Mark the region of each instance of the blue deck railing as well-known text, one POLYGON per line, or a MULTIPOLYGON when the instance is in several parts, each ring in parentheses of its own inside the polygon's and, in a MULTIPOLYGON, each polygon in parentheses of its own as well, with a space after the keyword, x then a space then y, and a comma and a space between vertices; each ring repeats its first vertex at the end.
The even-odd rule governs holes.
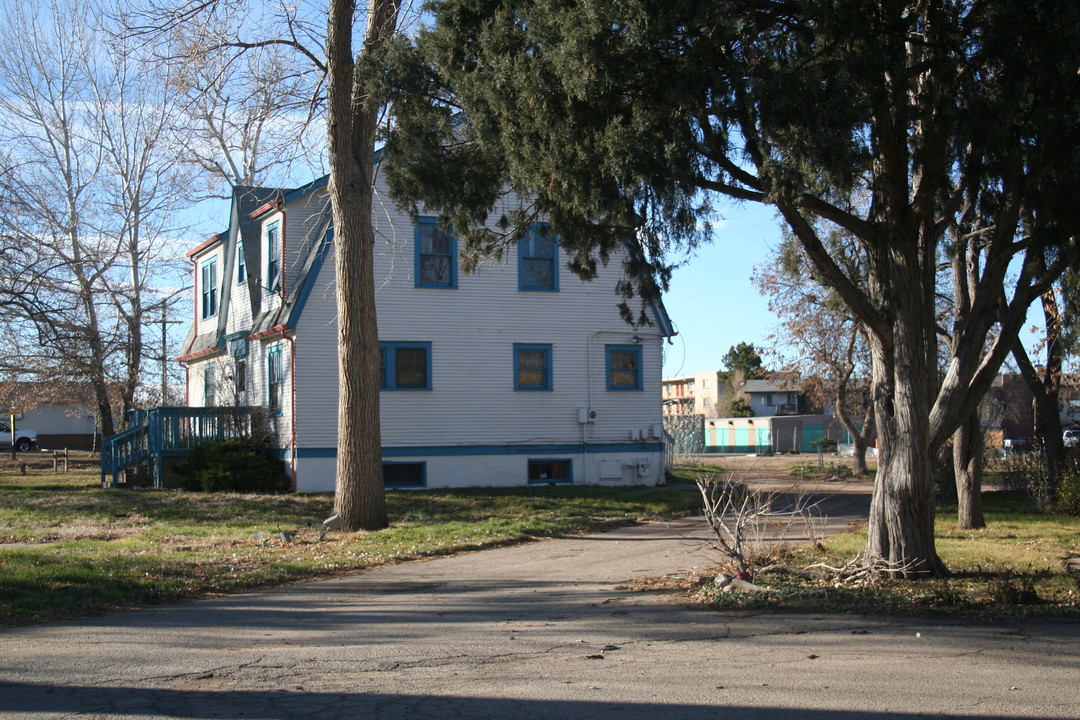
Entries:
POLYGON ((101 465, 101 485, 117 487, 120 474, 144 464, 156 487, 162 487, 165 457, 185 457, 192 448, 211 440, 222 440, 251 434, 255 408, 219 407, 202 408, 184 407, 161 407, 132 411, 128 429, 103 440, 102 444, 101 465))

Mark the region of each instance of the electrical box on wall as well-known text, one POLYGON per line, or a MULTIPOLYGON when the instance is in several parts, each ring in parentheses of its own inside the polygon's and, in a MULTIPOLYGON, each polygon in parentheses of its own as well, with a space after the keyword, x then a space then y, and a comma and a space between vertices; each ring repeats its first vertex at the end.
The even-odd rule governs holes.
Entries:
POLYGON ((593 409, 589 408, 578 408, 578 422, 582 424, 591 423, 595 422, 598 413, 593 409))

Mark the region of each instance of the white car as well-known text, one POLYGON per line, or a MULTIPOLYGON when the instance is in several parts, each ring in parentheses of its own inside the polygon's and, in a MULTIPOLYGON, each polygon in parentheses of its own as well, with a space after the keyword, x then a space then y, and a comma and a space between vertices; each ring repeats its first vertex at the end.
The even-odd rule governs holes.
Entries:
MULTIPOLYGON (((37 434, 35 431, 16 428, 14 435, 14 445, 16 450, 22 452, 27 452, 37 445, 37 434)), ((0 446, 7 447, 11 447, 13 438, 10 426, 7 422, 0 421, 0 446)))
POLYGON ((1063 439, 1065 447, 1080 447, 1080 429, 1072 429, 1063 431, 1063 439))

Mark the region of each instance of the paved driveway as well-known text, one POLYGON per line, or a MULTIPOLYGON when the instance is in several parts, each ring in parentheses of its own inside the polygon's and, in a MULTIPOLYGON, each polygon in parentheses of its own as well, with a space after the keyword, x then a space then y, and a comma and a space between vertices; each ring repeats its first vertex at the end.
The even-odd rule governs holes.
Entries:
MULTIPOLYGON (((0 718, 443 718, 775 718, 781 720, 838 718, 987 717, 1080 718, 1080 623, 1026 622, 992 625, 798 615, 716 613, 688 607, 668 596, 629 591, 622 586, 628 578, 685 572, 712 562, 702 521, 690 519, 620 528, 587 537, 555 540, 379 569, 360 575, 262 592, 0 633, 0 718)), ((865 495, 849 494, 830 507, 831 520, 841 526, 865 511, 865 495)))

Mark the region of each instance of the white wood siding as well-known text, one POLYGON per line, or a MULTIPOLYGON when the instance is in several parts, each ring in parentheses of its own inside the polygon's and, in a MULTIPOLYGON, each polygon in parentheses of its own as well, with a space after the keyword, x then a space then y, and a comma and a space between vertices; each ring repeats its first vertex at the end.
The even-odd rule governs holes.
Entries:
MULTIPOLYGON (((661 341, 657 327, 631 328, 619 317, 615 287, 624 274, 618 256, 588 284, 566 269, 566 253, 558 253, 559 291, 519 291, 517 248, 512 248, 501 262, 486 261, 472 274, 457 273, 457 288, 415 288, 414 220, 411 216, 386 202, 375 209, 377 306, 380 341, 431 343, 431 388, 426 390, 385 390, 381 392, 382 445, 396 451, 392 461, 426 461, 429 485, 519 484, 525 481, 529 457, 571 459, 574 482, 657 482, 662 476, 662 458, 655 458, 661 433, 661 341), (520 391, 514 389, 514 344, 550 344, 552 390, 520 391), (643 390, 608 391, 605 349, 609 344, 641 347, 643 390), (582 447, 619 446, 619 452, 573 453, 582 447), (579 410, 595 412, 595 421, 579 423, 579 410), (649 473, 638 474, 638 463, 651 462, 649 473), (451 450, 430 453, 432 446, 451 450)), ((267 406, 268 349, 280 345, 284 379, 281 413, 273 419, 274 431, 302 490, 332 490, 338 400, 336 307, 332 247, 308 296, 296 331, 251 340, 247 360, 248 404, 267 406)), ((280 260, 286 294, 294 290, 314 242, 319 242, 328 216, 326 190, 319 189, 261 218, 261 267, 246 270, 264 285, 267 275, 267 229, 278 222, 286 245, 280 260)), ((217 362, 218 403, 223 405, 227 377, 233 374, 236 361, 229 355, 190 364, 189 404, 202 405, 202 364, 217 362)), ((235 285, 235 265, 219 259, 219 275, 228 267, 229 274, 218 281, 233 281, 226 334, 250 328, 246 288, 235 285)), ((264 295, 262 313, 280 308, 280 295, 264 295)), ((493 212, 496 219, 509 205, 493 212)), ((376 197, 388 198, 384 187, 376 197)))
MULTIPOLYGON (((459 274, 457 288, 418 288, 414 287, 413 218, 392 207, 383 206, 376 214, 377 236, 385 240, 376 257, 378 319, 380 340, 431 342, 432 389, 382 391, 382 443, 389 447, 452 446, 656 442, 660 418, 661 339, 655 327, 633 329, 620 319, 614 288, 622 273, 620 258, 614 258, 594 282, 584 283, 565 267, 566 255, 559 253, 559 292, 519 291, 516 248, 501 263, 486 263, 472 275, 459 274), (513 344, 535 343, 552 345, 553 390, 549 391, 515 391, 513 344), (643 391, 608 391, 605 345, 634 345, 636 335, 643 349, 643 391), (579 424, 578 408, 594 409, 596 422, 579 424)), ((337 377, 333 255, 331 251, 304 311, 297 333, 297 442, 299 448, 332 448, 336 446, 337 377)))

